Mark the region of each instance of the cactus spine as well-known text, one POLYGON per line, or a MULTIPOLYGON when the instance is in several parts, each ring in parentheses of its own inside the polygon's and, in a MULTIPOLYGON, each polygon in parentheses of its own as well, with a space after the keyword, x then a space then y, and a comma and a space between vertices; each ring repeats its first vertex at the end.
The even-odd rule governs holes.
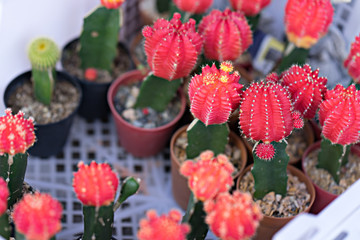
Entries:
POLYGON ((32 66, 32 77, 34 93, 36 99, 44 104, 49 105, 51 101, 55 84, 56 78, 55 65, 59 58, 60 54, 59 50, 55 42, 48 38, 38 38, 31 42, 28 51, 28 56, 32 66))

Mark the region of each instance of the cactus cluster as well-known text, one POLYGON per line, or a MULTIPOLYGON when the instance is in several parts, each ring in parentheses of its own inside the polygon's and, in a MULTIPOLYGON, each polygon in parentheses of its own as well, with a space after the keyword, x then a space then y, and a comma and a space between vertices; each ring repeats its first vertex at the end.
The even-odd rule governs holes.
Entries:
POLYGON ((244 51, 251 45, 253 41, 252 32, 248 23, 243 13, 234 11, 227 8, 222 12, 216 9, 212 10, 209 14, 202 19, 198 26, 198 30, 204 40, 204 55, 209 60, 216 60, 220 62, 228 60, 233 61, 239 58, 244 51))
POLYGON ((48 38, 37 38, 30 43, 28 50, 28 57, 31 63, 32 67, 32 77, 34 93, 36 99, 44 104, 49 105, 51 101, 54 89, 55 81, 56 81, 55 66, 60 56, 60 52, 58 47, 54 41, 48 38))
POLYGON ((105 163, 97 163, 93 160, 89 165, 85 165, 81 160, 78 165, 78 171, 74 173, 73 186, 75 192, 78 198, 83 204, 84 228, 83 240, 102 239, 111 239, 112 233, 112 228, 114 220, 114 213, 125 200, 130 196, 136 193, 139 187, 139 182, 132 177, 126 178, 122 184, 119 197, 115 202, 115 198, 119 184, 119 180, 117 175, 111 168, 109 164, 105 163))
MULTIPOLYGON (((351 45, 350 53, 349 54, 345 60, 344 63, 344 67, 347 68, 348 72, 348 73, 355 83, 358 84, 360 83, 360 35, 358 35, 355 39, 355 40, 351 45)), ((359 89, 358 85, 357 88, 358 89, 359 89)))
POLYGON ((244 12, 243 13, 247 16, 254 16, 260 13, 261 10, 270 4, 271 0, 255 0, 251 1, 243 0, 230 0, 230 4, 233 10, 244 12))

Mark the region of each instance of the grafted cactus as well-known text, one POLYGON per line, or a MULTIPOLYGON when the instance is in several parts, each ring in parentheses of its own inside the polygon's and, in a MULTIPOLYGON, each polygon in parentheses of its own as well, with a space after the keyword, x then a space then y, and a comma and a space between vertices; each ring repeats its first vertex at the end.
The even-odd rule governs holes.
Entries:
POLYGON ((182 11, 187 12, 194 14, 200 14, 204 13, 209 9, 213 2, 213 0, 173 0, 173 1, 177 8, 178 8, 182 11))
POLYGON ((305 62, 310 48, 322 37, 326 34, 333 18, 334 9, 330 0, 306 0, 302 1, 296 0, 288 0, 285 9, 285 30, 289 43, 285 51, 284 56, 277 71, 280 73, 295 64, 303 65, 305 62))
POLYGON ((253 41, 251 29, 244 15, 240 12, 233 12, 229 9, 226 9, 222 12, 215 9, 210 12, 211 13, 202 19, 198 26, 199 32, 203 37, 204 41, 204 55, 209 60, 216 60, 220 62, 228 60, 233 61, 240 57, 243 52, 251 45, 253 41))
POLYGON ((285 151, 287 143, 283 140, 290 134, 294 127, 295 119, 298 127, 302 127, 300 115, 293 111, 290 95, 286 88, 276 82, 272 73, 267 80, 252 83, 244 92, 242 101, 240 107, 240 113, 239 122, 242 133, 248 138, 256 141, 254 157, 254 165, 252 171, 255 183, 255 189, 254 198, 261 198, 273 190, 277 194, 285 195, 287 191, 287 173, 286 171, 289 158, 285 151))
POLYGON ((322 134, 324 138, 322 141, 321 148, 318 159, 318 167, 326 169, 333 177, 336 182, 339 182, 340 168, 347 163, 347 160, 349 148, 348 146, 359 141, 360 133, 360 92, 356 90, 355 85, 351 85, 347 88, 345 88, 341 85, 337 85, 334 89, 327 92, 325 99, 320 106, 319 115, 319 121, 322 127, 322 134))
POLYGON ((260 11, 268 5, 270 4, 271 0, 254 0, 250 1, 246 0, 230 0, 230 4, 233 10, 234 9, 236 11, 240 11, 244 13, 247 16, 254 16, 260 13, 260 11))
POLYGON ((114 213, 123 201, 124 201, 130 196, 136 193, 139 187, 138 181, 131 177, 128 178, 123 182, 119 197, 114 205, 114 201, 119 183, 117 175, 108 164, 104 163, 98 164, 94 161, 89 165, 85 165, 82 161, 78 165, 79 169, 78 172, 74 173, 73 186, 78 199, 83 203, 84 229, 83 240, 106 239, 111 239, 112 233, 112 229, 114 218, 114 213))
POLYGON ((120 7, 125 0, 101 0, 101 5, 98 7, 86 17, 84 19, 83 28, 80 37, 80 50, 79 54, 81 61, 81 68, 84 70, 92 68, 111 71, 116 51, 120 27, 120 7))
POLYGON ((34 93, 36 99, 44 104, 49 105, 51 101, 54 89, 55 81, 56 81, 55 66, 59 58, 60 54, 58 47, 54 41, 48 38, 37 38, 30 43, 28 50, 28 56, 32 66, 32 78, 34 93))
POLYGON ((25 151, 33 145, 35 141, 34 124, 32 118, 26 119, 24 117, 24 113, 20 112, 15 115, 12 115, 10 108, 5 110, 6 115, 0 117, 0 177, 4 179, 7 183, 10 193, 8 200, 8 207, 12 207, 22 196, 22 189, 26 170, 28 153, 25 151))
POLYGON ((312 71, 310 66, 306 64, 302 67, 295 65, 293 66, 282 74, 282 84, 285 85, 291 94, 291 97, 294 105, 294 109, 300 112, 304 118, 309 119, 314 118, 317 110, 320 104, 323 100, 325 94, 327 90, 326 86, 327 82, 327 77, 319 77, 319 69, 312 71))
POLYGON ((202 48, 202 39, 195 29, 195 22, 192 18, 187 22, 183 24, 180 19, 182 15, 175 13, 170 21, 163 19, 159 19, 154 23, 153 27, 147 26, 143 29, 143 34, 145 38, 145 50, 148 64, 153 72, 144 81, 141 87, 140 92, 135 105, 136 108, 141 108, 150 107, 160 112, 163 111, 175 95, 181 83, 181 78, 189 75, 191 71, 195 66, 198 56, 202 48))
POLYGON ((345 60, 344 63, 344 67, 348 69, 348 74, 352 77, 354 84, 355 82, 358 90, 360 87, 358 86, 360 82, 360 35, 356 37, 354 42, 351 45, 350 53, 349 54, 345 60))

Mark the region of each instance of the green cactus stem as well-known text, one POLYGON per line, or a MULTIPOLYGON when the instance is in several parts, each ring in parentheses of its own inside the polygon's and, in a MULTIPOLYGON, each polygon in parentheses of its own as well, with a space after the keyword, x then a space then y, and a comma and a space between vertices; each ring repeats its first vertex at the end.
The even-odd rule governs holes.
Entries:
POLYGON ((317 167, 320 168, 327 170, 331 175, 335 181, 335 182, 339 184, 340 178, 340 171, 341 167, 345 165, 348 161, 348 157, 350 150, 350 145, 348 145, 332 144, 330 140, 323 138, 321 142, 321 151, 319 152, 318 159, 318 163, 317 167))
POLYGON ((254 32, 258 29, 257 28, 260 18, 261 14, 260 13, 254 16, 246 16, 246 18, 251 28, 252 32, 254 32))
POLYGON ((189 223, 191 227, 191 231, 187 236, 187 240, 196 240, 205 239, 206 236, 208 231, 208 226, 205 222, 206 213, 205 212, 203 208, 203 202, 201 201, 196 201, 194 196, 192 192, 189 199, 189 203, 188 203, 186 212, 182 220, 183 223, 189 223))
POLYGON ((300 66, 305 64, 307 58, 309 53, 309 49, 299 48, 294 45, 294 44, 289 42, 286 47, 284 52, 283 57, 278 67, 277 68, 277 73, 281 74, 281 73, 289 68, 293 65, 295 64, 300 65, 300 66))
POLYGON ((11 230, 10 232, 9 218, 8 214, 5 212, 4 214, 0 216, 0 236, 7 240, 8 238, 9 240, 10 236, 11 230))
POLYGON ((12 207, 22 196, 23 194, 22 192, 24 179, 27 165, 27 159, 28 155, 27 153, 23 154, 19 153, 13 156, 6 154, 0 155, 0 176, 7 182, 10 195, 8 201, 8 208, 12 207))
POLYGON ((187 129, 188 143, 186 150, 187 158, 189 159, 193 159, 199 156, 201 152, 206 150, 210 150, 214 152, 214 156, 225 152, 225 147, 228 142, 229 133, 229 129, 226 123, 222 124, 206 125, 198 119, 194 119, 187 129))
POLYGON ((80 38, 80 44, 81 46, 79 54, 81 61, 81 69, 93 68, 111 71, 111 69, 116 52, 118 37, 120 26, 120 9, 110 9, 100 6, 84 19, 83 28, 80 38))
POLYGON ((120 194, 118 199, 114 205, 114 212, 118 209, 125 200, 136 193, 138 190, 140 186, 139 180, 137 180, 133 177, 127 177, 124 181, 121 188, 120 194))
POLYGON ((46 105, 50 104, 56 79, 55 65, 59 58, 60 54, 59 50, 55 42, 50 39, 46 38, 40 38, 33 40, 30 45, 28 51, 28 56, 32 66, 32 77, 34 93, 36 99, 46 105))
POLYGON ((106 239, 111 239, 112 235, 112 229, 114 217, 113 204, 106 206, 102 206, 97 208, 93 206, 83 206, 84 226, 84 234, 81 240, 92 240, 97 239, 95 240, 106 239))
POLYGON ((179 88, 181 84, 181 79, 177 79, 170 81, 163 78, 157 77, 151 73, 150 75, 146 77, 141 86, 140 91, 135 104, 134 108, 143 108, 150 107, 155 110, 159 112, 164 111, 171 100, 176 96, 176 92, 179 88))
POLYGON ((254 178, 255 185, 254 187, 255 189, 254 198, 259 199, 263 198, 266 194, 273 191, 277 194, 282 194, 280 195, 285 196, 287 192, 287 165, 289 161, 289 157, 285 151, 287 144, 284 142, 273 142, 269 143, 275 148, 275 154, 271 160, 266 160, 260 159, 254 152, 253 156, 254 158, 254 163, 251 172, 254 178))

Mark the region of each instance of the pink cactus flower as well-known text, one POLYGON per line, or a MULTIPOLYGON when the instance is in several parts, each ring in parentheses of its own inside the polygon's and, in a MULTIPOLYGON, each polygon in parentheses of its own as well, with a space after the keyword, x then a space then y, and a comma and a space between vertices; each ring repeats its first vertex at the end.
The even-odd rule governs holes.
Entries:
POLYGON ((351 46, 350 52, 348 56, 344 62, 344 66, 348 69, 348 73, 352 78, 354 82, 359 84, 360 82, 360 35, 355 38, 355 42, 352 43, 351 46))
POLYGON ((196 31, 195 26, 195 22, 192 18, 187 22, 183 24, 180 19, 181 17, 180 13, 175 13, 170 21, 163 19, 159 19, 154 23, 153 27, 145 26, 142 32, 145 39, 145 43, 144 47, 148 64, 154 73, 154 75, 171 81, 172 80, 181 78, 189 75, 191 71, 195 66, 198 56, 202 49, 202 38, 196 31))
POLYGON ((33 195, 29 194, 25 195, 21 201, 14 206, 13 220, 16 226, 16 230, 25 236, 27 240, 48 240, 52 238, 55 234, 61 230, 61 225, 62 207, 60 203, 56 199, 52 198, 49 194, 44 194, 36 193, 33 195))
POLYGON ((140 226, 137 236, 139 240, 185 240, 187 235, 190 231, 190 226, 187 224, 181 224, 180 222, 182 217, 180 212, 176 210, 170 210, 169 215, 164 215, 158 216, 155 210, 149 210, 146 214, 148 219, 142 219, 139 224, 140 226))
POLYGON ((239 12, 233 12, 229 9, 227 9, 222 12, 215 9, 210 12, 211 13, 202 19, 198 26, 199 33, 203 36, 204 42, 204 54, 207 59, 221 61, 219 62, 228 60, 233 61, 239 58, 248 47, 252 44, 253 40, 251 29, 243 13, 239 12))
POLYGON ((190 109, 193 115, 206 125, 217 124, 221 124, 226 122, 233 111, 239 107, 243 85, 239 84, 240 75, 236 72, 232 73, 233 67, 230 62, 223 62, 219 71, 213 63, 212 67, 206 66, 202 68, 202 73, 193 77, 189 85, 189 97, 191 105, 190 109))
POLYGON ((183 11, 195 14, 200 14, 204 13, 209 9, 213 2, 213 0, 173 0, 173 1, 177 8, 178 8, 182 11, 183 11))
POLYGON ((273 141, 280 141, 290 134, 294 127, 294 120, 292 114, 293 110, 289 92, 283 86, 276 82, 264 80, 260 82, 254 82, 247 88, 243 94, 243 98, 240 107, 240 115, 239 119, 240 127, 244 135, 249 138, 256 141, 262 141, 267 144, 273 141))
POLYGON ((35 141, 34 124, 32 118, 26 119, 24 117, 24 113, 20 111, 15 115, 12 115, 11 109, 6 109, 5 112, 6 115, 0 117, 0 155, 6 153, 12 155, 19 153, 25 153, 29 147, 33 145, 35 141))
POLYGON ((348 145, 359 141, 360 131, 360 91, 356 91, 355 85, 351 85, 347 88, 345 88, 339 84, 333 89, 328 91, 323 102, 321 103, 319 113, 319 121, 322 127, 322 132, 323 136, 335 144, 348 145))
POLYGON ((188 160, 183 163, 180 169, 181 174, 188 178, 188 184, 194 195, 198 200, 203 201, 216 197, 219 193, 228 191, 233 184, 232 174, 234 170, 233 166, 225 155, 220 154, 215 158, 213 152, 209 151, 206 151, 200 154, 200 159, 197 161, 188 160))
POLYGON ((4 214, 6 212, 7 208, 7 202, 9 195, 9 191, 7 185, 7 184, 4 179, 0 177, 0 216, 4 214))
POLYGON ((73 184, 74 189, 76 194, 79 199, 84 205, 97 207, 110 205, 114 200, 118 186, 119 182, 118 178, 116 173, 112 171, 111 167, 106 163, 101 163, 99 164, 94 161, 91 162, 90 165, 86 165, 81 161, 78 165, 79 171, 74 173, 73 184))
POLYGON ((268 5, 270 4, 271 0, 250 0, 252 1, 246 0, 230 0, 230 2, 231 6, 234 10, 243 12, 246 16, 254 16, 260 13, 260 11, 268 5))
POLYGON ((101 4, 105 7, 109 9, 116 9, 120 7, 125 1, 126 0, 101 0, 101 4))
POLYGON ((318 77, 319 69, 312 71, 310 66, 307 64, 302 67, 294 65, 282 74, 282 84, 286 86, 291 94, 291 97, 294 105, 294 109, 299 111, 303 116, 305 118, 310 119, 314 118, 317 110, 320 104, 323 100, 325 94, 327 90, 326 86, 327 82, 327 77, 318 77))
POLYGON ((255 233, 260 221, 262 218, 262 214, 258 205, 254 203, 250 194, 248 193, 242 193, 239 191, 234 191, 232 196, 231 194, 226 192, 219 194, 216 199, 206 201, 204 204, 204 209, 207 215, 205 220, 214 234, 223 240, 233 240, 250 239, 255 233))
POLYGON ((326 34, 330 25, 332 21, 334 10, 332 4, 330 0, 288 0, 285 9, 285 29, 288 40, 298 47, 308 49, 316 43, 322 37, 326 34))

